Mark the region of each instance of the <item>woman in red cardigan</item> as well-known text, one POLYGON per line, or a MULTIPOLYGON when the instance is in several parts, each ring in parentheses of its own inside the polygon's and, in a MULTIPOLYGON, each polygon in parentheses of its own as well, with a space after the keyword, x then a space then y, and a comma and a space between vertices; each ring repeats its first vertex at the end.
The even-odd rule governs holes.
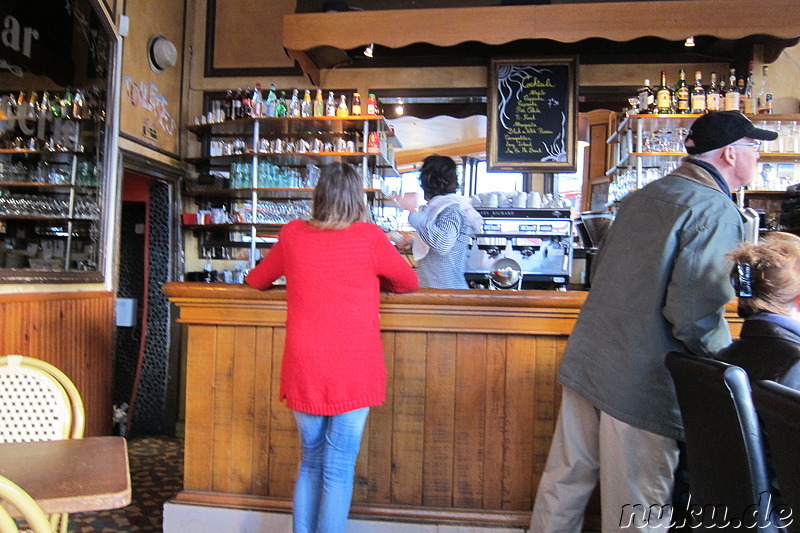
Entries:
POLYGON ((285 276, 287 308, 286 337, 281 372, 280 397, 294 413, 300 435, 302 455, 294 496, 293 533, 336 533, 344 531, 351 499, 355 464, 369 407, 380 405, 385 399, 386 377, 379 325, 379 301, 381 289, 398 293, 412 292, 419 286, 416 274, 391 243, 380 228, 365 221, 368 213, 360 174, 350 165, 335 163, 324 168, 313 194, 312 218, 308 221, 295 220, 285 225, 270 252, 247 276, 246 283, 258 289, 268 289, 280 276, 285 276))

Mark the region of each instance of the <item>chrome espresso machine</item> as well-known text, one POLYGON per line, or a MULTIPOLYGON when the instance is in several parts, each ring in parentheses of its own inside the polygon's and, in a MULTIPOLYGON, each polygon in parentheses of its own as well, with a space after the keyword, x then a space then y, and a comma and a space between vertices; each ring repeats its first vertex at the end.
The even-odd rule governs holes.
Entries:
POLYGON ((569 209, 551 208, 489 208, 479 207, 475 209, 484 217, 483 231, 473 238, 468 252, 465 278, 470 286, 498 289, 566 289, 572 269, 573 223, 569 209))

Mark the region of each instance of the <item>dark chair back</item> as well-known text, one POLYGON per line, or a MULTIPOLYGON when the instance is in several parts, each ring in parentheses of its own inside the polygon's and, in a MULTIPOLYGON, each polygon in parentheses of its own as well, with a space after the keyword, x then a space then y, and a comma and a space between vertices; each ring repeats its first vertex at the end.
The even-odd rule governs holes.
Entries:
MULTIPOLYGON (((753 388, 753 399, 759 416, 765 429, 766 439, 778 483, 783 500, 791 509, 800 511, 800 392, 772 381, 757 381, 753 388)), ((787 526, 790 533, 800 532, 800 516, 792 512, 793 522, 787 526)))
POLYGON ((687 461, 691 491, 691 504, 693 509, 703 509, 699 516, 707 527, 741 529, 758 524, 760 531, 777 531, 769 526, 770 488, 759 424, 752 401, 748 377, 743 369, 714 360, 673 352, 666 356, 666 365, 672 376, 685 428, 687 461), (737 520, 744 520, 744 525, 734 528, 737 520))

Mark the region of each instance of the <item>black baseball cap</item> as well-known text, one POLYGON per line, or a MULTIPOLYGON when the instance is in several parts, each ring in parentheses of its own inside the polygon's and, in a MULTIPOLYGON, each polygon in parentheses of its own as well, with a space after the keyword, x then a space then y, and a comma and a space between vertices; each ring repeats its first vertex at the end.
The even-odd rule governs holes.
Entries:
POLYGON ((778 136, 777 132, 755 127, 753 123, 743 114, 738 111, 715 111, 697 118, 691 126, 685 141, 686 150, 688 154, 698 154, 726 146, 744 137, 762 140, 775 140, 778 136))

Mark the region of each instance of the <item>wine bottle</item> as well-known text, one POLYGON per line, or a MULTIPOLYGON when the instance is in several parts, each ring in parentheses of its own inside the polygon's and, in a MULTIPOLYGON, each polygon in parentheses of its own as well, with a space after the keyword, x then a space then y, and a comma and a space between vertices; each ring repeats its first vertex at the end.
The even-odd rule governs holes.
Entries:
POLYGON ((741 95, 738 90, 735 72, 735 69, 730 69, 730 74, 728 88, 725 94, 725 104, 724 109, 727 111, 740 111, 740 99, 741 95))
POLYGON ((271 84, 269 92, 266 100, 265 109, 265 115, 269 117, 273 117, 277 116, 277 94, 275 85, 271 84))
POLYGON ((277 102, 276 107, 276 117, 287 117, 287 107, 285 91, 280 91, 280 97, 277 102))
POLYGON ((758 96, 757 107, 758 114, 773 114, 773 94, 768 81, 768 66, 764 65, 762 68, 762 80, 761 89, 758 96))
POLYGON ((679 79, 676 85, 675 94, 676 92, 677 106, 677 113, 687 114, 690 110, 690 102, 689 89, 685 77, 685 70, 680 68, 679 75, 679 79))
POLYGON ((654 112, 655 102, 655 96, 650 84, 650 80, 645 78, 643 87, 639 89, 638 97, 639 103, 638 109, 640 114, 646 114, 654 112))
POLYGON ((656 92, 656 100, 657 112, 660 114, 668 114, 672 112, 672 94, 666 82, 666 72, 661 70, 661 83, 656 92))
POLYGON ((691 113, 696 114, 705 113, 707 108, 707 101, 706 92, 702 84, 702 71, 695 71, 695 84, 692 90, 691 97, 691 113))
POLYGON ((717 85, 717 73, 712 71, 711 75, 711 79, 708 91, 707 90, 706 101, 707 111, 711 112, 720 110, 720 90, 717 85))
POLYGON ((756 103, 753 73, 753 63, 752 60, 749 64, 748 74, 744 91, 743 100, 743 112, 749 114, 753 114, 757 113, 757 107, 756 103))

